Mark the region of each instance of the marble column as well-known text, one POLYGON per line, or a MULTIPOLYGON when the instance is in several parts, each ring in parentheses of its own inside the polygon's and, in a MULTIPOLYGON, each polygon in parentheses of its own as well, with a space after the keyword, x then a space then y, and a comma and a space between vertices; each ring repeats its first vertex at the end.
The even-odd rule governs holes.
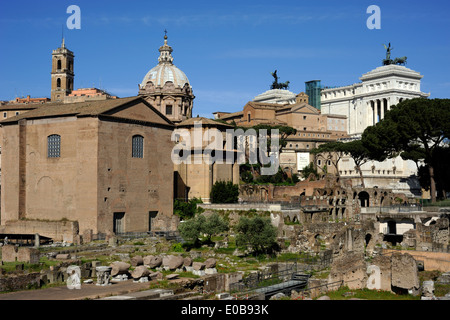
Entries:
POLYGON ((378 104, 376 99, 374 102, 373 100, 374 112, 374 126, 378 121, 378 104))

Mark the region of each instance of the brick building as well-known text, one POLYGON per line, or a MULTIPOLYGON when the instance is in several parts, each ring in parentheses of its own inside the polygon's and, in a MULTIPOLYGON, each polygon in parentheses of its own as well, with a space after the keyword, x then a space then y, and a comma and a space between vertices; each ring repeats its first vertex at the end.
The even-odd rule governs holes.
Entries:
MULTIPOLYGON (((65 221, 78 221, 80 235, 89 229, 94 233, 144 232, 150 230, 174 230, 172 223, 173 201, 173 166, 170 155, 173 144, 170 139, 174 127, 171 121, 140 97, 127 98, 69 104, 59 103, 50 103, 36 109, 6 119, 0 122, 3 130, 1 191, 1 226, 12 225, 14 221, 32 220, 65 221)), ((46 234, 30 226, 28 233, 46 234)))

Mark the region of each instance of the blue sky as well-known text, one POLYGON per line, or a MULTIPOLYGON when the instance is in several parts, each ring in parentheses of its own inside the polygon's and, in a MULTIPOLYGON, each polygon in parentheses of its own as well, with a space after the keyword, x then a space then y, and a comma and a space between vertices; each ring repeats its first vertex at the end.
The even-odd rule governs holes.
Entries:
POLYGON ((243 1, 156 1, 150 0, 108 1, 98 0, 94 1, 74 0, 9 1, 1 0, 0 8, 0 100, 11 100, 17 96, 50 97, 51 51, 60 46, 62 29, 66 40, 66 46, 75 53, 75 88, 100 87, 120 97, 136 95, 139 84, 149 69, 157 64, 158 48, 163 44, 164 28, 168 31, 169 43, 173 48, 174 64, 187 74, 195 95, 193 115, 211 116, 214 111, 238 111, 257 95, 269 89, 273 79, 269 73, 277 69, 281 81, 290 80, 290 91, 297 93, 305 90, 305 81, 318 79, 326 86, 337 86, 357 83, 361 75, 379 66, 385 55, 383 44, 392 43, 392 57, 408 56, 408 67, 423 74, 421 90, 431 94, 431 98, 450 98, 450 84, 450 2, 445 0, 411 1, 383 1, 379 0, 335 1, 330 0, 312 1, 243 1), (68 30, 66 23, 71 14, 66 13, 67 6, 77 4, 81 10, 81 29, 68 30), (372 3, 381 8, 381 29, 367 29, 366 22, 370 15, 365 12, 372 3))

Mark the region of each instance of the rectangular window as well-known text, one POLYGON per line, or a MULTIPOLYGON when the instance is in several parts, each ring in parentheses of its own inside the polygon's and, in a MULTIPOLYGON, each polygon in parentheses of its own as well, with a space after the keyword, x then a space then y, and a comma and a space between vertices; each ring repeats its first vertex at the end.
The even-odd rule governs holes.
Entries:
POLYGON ((144 138, 143 137, 139 135, 135 135, 132 139, 132 157, 135 158, 143 158, 143 142, 144 138))
POLYGON ((58 135, 55 134, 53 135, 48 136, 47 140, 48 158, 58 158, 60 157, 61 147, 61 137, 58 135))
POLYGON ((166 105, 166 115, 172 115, 172 105, 166 105))
POLYGON ((4 118, 7 118, 7 112, 4 112, 3 115, 4 118))

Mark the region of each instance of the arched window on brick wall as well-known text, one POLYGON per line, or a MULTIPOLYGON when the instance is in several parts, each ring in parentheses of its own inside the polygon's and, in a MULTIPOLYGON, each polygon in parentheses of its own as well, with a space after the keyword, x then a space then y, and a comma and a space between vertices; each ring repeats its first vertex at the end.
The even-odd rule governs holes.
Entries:
POLYGON ((47 137, 47 150, 48 158, 59 158, 61 154, 61 136, 56 134, 53 134, 47 137))
POLYGON ((143 154, 144 154, 143 150, 144 146, 144 140, 143 136, 139 135, 134 135, 132 138, 132 157, 135 158, 143 158, 143 154))

